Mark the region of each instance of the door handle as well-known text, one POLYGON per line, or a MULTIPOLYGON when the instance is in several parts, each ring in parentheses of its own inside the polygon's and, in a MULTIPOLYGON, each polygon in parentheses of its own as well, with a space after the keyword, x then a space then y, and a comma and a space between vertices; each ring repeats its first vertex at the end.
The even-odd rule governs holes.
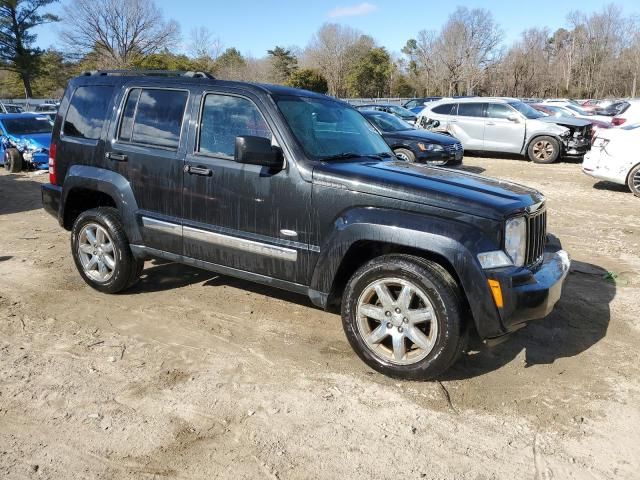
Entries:
POLYGON ((495 123, 491 122, 487 122, 486 125, 491 126, 495 126, 495 123))
POLYGON ((126 162, 128 159, 127 155, 123 154, 120 154, 112 152, 107 152, 105 156, 106 156, 107 159, 120 162, 126 162))
POLYGON ((449 120, 449 123, 456 123, 459 121, 455 120, 449 120))
POLYGON ((212 176, 213 172, 211 169, 205 167, 201 167, 186 165, 184 168, 185 173, 194 174, 192 175, 208 176, 212 176))

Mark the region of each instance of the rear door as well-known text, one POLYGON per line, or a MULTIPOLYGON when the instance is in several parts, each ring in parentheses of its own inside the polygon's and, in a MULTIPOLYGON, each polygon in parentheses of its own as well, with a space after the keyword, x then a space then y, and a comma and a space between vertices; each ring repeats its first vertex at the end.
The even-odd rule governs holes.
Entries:
POLYGON ((484 150, 484 136, 485 124, 484 111, 487 104, 483 102, 466 102, 458 104, 457 117, 453 118, 449 120, 449 130, 454 136, 460 140, 465 150, 484 150))
POLYGON ((185 88, 167 88, 143 84, 130 86, 125 90, 120 109, 120 116, 113 132, 113 139, 106 152, 105 157, 111 169, 123 175, 129 182, 138 206, 137 217, 145 246, 163 251, 182 254, 182 173, 184 154, 184 147, 181 143, 183 132, 187 132, 187 107, 191 92, 185 88))
POLYGON ((486 111, 486 117, 484 133, 484 150, 489 151, 512 153, 520 153, 522 149, 525 137, 526 123, 522 116, 508 105, 501 103, 488 103, 486 111))

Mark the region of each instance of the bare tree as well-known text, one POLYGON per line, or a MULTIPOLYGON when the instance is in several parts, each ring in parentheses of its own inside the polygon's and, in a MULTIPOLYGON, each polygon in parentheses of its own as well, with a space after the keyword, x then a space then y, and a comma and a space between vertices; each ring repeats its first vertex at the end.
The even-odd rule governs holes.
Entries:
POLYGON ((347 94, 347 76, 353 60, 355 48, 361 35, 358 31, 342 25, 329 23, 322 26, 318 32, 314 35, 305 52, 311 66, 317 67, 327 79, 330 95, 343 96, 347 94))
POLYGON ((219 37, 215 36, 213 32, 206 27, 199 27, 191 30, 190 37, 190 41, 188 47, 188 51, 191 56, 198 59, 209 58, 215 61, 221 54, 223 50, 223 44, 219 37))
POLYGON ((179 39, 179 25, 174 21, 165 21, 153 0, 71 0, 65 9, 65 17, 73 20, 62 33, 62 38, 70 52, 85 54, 95 52, 106 66, 115 67, 127 67, 138 57, 152 54, 175 45, 179 39))

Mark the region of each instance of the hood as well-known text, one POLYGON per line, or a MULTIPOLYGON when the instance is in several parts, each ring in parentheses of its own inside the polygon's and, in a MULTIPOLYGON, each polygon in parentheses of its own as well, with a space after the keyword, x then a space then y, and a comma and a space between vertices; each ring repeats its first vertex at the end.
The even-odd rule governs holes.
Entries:
POLYGON ((487 218, 502 219, 507 215, 545 200, 542 194, 532 189, 513 183, 451 169, 447 169, 400 161, 371 161, 367 162, 329 162, 317 164, 313 172, 313 181, 322 185, 422 204, 465 213, 487 218))
POLYGON ((50 133, 40 133, 38 134, 12 135, 7 135, 3 137, 4 141, 12 146, 16 147, 20 152, 29 151, 48 150, 51 142, 52 134, 50 133))
POLYGON ((537 120, 548 123, 552 123, 563 126, 568 127, 584 127, 592 123, 587 120, 580 119, 575 117, 556 117, 549 116, 537 118, 537 120))
POLYGON ((383 132, 383 137, 390 137, 403 139, 417 142, 424 141, 424 142, 442 145, 449 145, 459 143, 457 139, 448 135, 436 133, 423 129, 410 129, 412 130, 407 130, 392 132, 383 132))

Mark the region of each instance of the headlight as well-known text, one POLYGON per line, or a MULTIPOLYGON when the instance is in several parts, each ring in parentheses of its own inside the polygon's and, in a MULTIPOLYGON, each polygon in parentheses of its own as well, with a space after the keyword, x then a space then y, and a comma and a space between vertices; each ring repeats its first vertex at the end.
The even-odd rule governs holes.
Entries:
POLYGON ((513 265, 513 262, 505 252, 501 250, 494 251, 479 253, 477 256, 480 263, 483 269, 490 269, 504 267, 513 265))
POLYGON ((518 217, 507 220, 505 228, 505 251, 512 260, 514 265, 523 266, 525 262, 526 248, 526 221, 525 217, 518 217))
POLYGON ((428 143, 426 144, 421 142, 417 144, 418 147, 421 151, 436 152, 444 151, 444 149, 441 145, 428 143))

